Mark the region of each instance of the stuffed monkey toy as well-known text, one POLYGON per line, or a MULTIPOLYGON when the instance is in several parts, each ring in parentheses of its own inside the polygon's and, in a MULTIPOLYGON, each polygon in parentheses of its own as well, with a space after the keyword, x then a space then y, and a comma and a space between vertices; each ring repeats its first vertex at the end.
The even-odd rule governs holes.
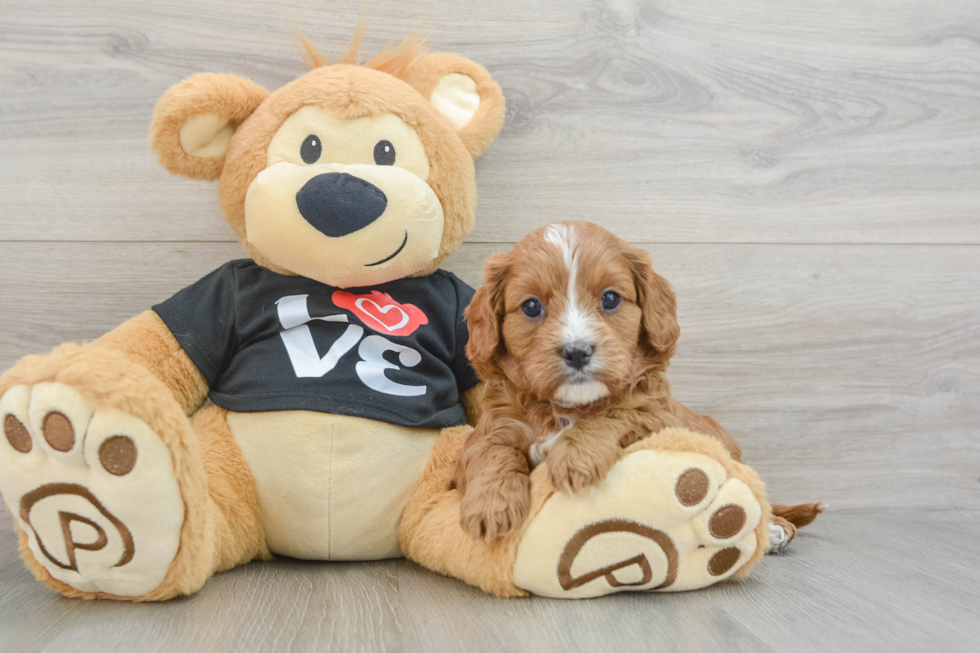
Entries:
POLYGON ((220 208, 248 257, 227 263, 191 286, 90 343, 62 345, 46 356, 27 356, 0 378, 0 489, 18 531, 22 559, 39 580, 68 597, 153 601, 194 593, 214 573, 275 554, 318 560, 372 560, 404 555, 499 595, 593 596, 628 589, 692 589, 747 573, 768 547, 769 506, 756 475, 707 437, 674 429, 629 448, 601 487, 579 497, 554 491, 540 467, 532 476, 533 508, 525 523, 504 539, 486 544, 462 532, 452 476, 457 453, 477 410, 480 385, 464 354, 467 334, 463 313, 474 291, 440 267, 474 226, 476 201, 474 159, 492 143, 504 120, 504 96, 485 68, 455 53, 427 53, 414 37, 360 65, 355 63, 360 32, 341 63, 332 65, 303 38, 308 73, 273 92, 234 74, 197 74, 167 90, 154 111, 149 142, 160 163, 173 174, 216 181, 220 208), (721 507, 739 505, 740 523, 719 532, 711 526, 721 507))

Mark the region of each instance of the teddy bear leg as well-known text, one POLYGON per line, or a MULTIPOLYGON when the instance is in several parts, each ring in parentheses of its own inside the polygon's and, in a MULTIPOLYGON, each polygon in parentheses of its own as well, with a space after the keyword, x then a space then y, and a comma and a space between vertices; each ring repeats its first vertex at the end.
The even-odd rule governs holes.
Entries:
POLYGON ((469 428, 446 430, 436 444, 425 471, 403 515, 401 538, 406 556, 432 570, 458 578, 499 596, 518 596, 530 593, 559 598, 584 598, 628 590, 680 591, 702 588, 732 577, 745 577, 768 549, 771 513, 764 486, 752 469, 734 460, 715 438, 681 429, 666 429, 627 448, 600 486, 573 495, 553 488, 545 463, 531 473, 531 507, 524 524, 493 544, 475 540, 462 531, 459 520, 459 494, 452 484, 456 462, 469 428))
POLYGON ((0 489, 19 531, 22 558, 37 578, 66 596, 137 601, 160 600, 196 591, 216 568, 215 503, 208 491, 201 446, 189 420, 168 388, 146 369, 115 349, 96 345, 63 345, 47 356, 28 356, 0 379, 0 489))
POLYGON ((207 480, 208 502, 214 529, 214 572, 221 572, 256 559, 269 560, 272 556, 267 547, 255 480, 231 431, 226 419, 227 411, 210 403, 192 417, 192 426, 200 444, 204 472, 207 480))
MULTIPOLYGON (((536 594, 560 598, 585 598, 626 590, 680 591, 703 588, 731 577, 745 577, 769 547, 770 510, 763 485, 753 470, 734 460, 716 439, 686 430, 668 428, 628 447, 599 486, 574 494, 551 490, 541 509, 532 509, 530 524, 525 527, 514 565, 514 584, 536 594)), ((545 464, 532 473, 532 496, 550 483, 545 464)))
POLYGON ((523 596, 528 594, 513 584, 513 566, 520 537, 516 531, 493 543, 476 540, 463 531, 460 522, 460 497, 453 481, 460 450, 471 428, 459 427, 444 430, 436 442, 424 471, 403 513, 400 526, 401 548, 406 557, 434 571, 458 578, 487 592, 504 597, 523 596))

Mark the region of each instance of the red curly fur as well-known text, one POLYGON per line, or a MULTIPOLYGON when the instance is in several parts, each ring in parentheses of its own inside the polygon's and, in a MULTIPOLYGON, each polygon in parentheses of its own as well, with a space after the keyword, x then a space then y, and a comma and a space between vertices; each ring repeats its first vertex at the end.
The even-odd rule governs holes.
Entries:
POLYGON ((529 505, 528 474, 534 463, 534 448, 559 433, 546 455, 550 477, 556 486, 572 493, 600 482, 617 459, 620 449, 666 427, 683 427, 720 439, 736 461, 741 459, 741 451, 731 436, 713 419, 693 412, 672 397, 665 373, 679 336, 675 295, 668 282, 653 271, 648 255, 595 224, 575 222, 549 226, 531 233, 510 252, 492 257, 486 262, 486 282, 476 294, 466 313, 470 333, 467 354, 486 384, 480 420, 464 446, 457 471, 457 485, 462 494, 461 519, 464 529, 473 536, 494 540, 522 522, 529 505), (577 310, 596 362, 588 378, 604 386, 606 393, 570 406, 562 390, 571 370, 559 355, 568 331, 569 311, 577 310), (532 320, 521 312, 522 303, 532 298, 542 303, 543 316, 532 320), (613 289, 622 299, 618 309, 605 312, 600 305, 602 294, 613 289))

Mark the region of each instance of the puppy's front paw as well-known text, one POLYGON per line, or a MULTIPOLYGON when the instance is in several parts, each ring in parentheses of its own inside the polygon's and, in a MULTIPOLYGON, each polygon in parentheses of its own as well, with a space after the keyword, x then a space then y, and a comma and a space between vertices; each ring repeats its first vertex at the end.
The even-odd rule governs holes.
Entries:
POLYGON ((486 483, 470 484, 460 503, 461 523, 463 530, 475 539, 483 539, 489 542, 499 539, 518 526, 523 522, 529 510, 530 498, 529 478, 526 474, 512 473, 486 483))
POLYGON ((603 480, 615 461, 615 456, 605 451, 586 452, 581 448, 567 441, 560 440, 549 453, 546 461, 551 482, 557 488, 570 493, 574 493, 597 484, 603 480))

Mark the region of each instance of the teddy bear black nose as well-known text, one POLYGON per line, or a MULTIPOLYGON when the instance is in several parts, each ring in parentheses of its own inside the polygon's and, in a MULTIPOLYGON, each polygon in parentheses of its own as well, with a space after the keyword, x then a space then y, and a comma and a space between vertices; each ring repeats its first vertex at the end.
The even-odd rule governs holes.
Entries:
POLYGON ((317 230, 329 237, 342 237, 368 226, 384 213, 387 205, 387 199, 384 193, 376 186, 362 179, 346 173, 324 173, 316 176, 307 181, 296 195, 297 206, 302 216, 317 230))

